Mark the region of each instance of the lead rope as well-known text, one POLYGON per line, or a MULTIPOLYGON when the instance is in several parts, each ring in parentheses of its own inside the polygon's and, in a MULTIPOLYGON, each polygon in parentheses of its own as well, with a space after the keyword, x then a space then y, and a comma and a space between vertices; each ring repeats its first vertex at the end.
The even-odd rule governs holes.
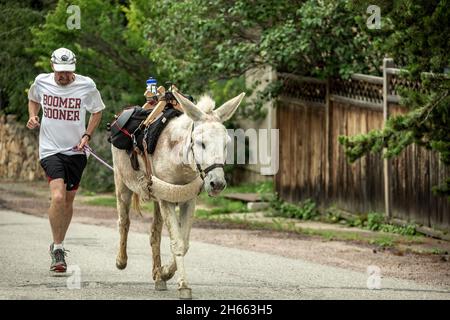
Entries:
POLYGON ((147 126, 144 130, 144 135, 142 143, 143 147, 143 154, 146 171, 146 176, 148 181, 147 184, 147 188, 150 195, 152 194, 152 183, 153 185, 152 178, 152 164, 150 160, 149 159, 150 155, 147 152, 147 142, 148 128, 147 126))
MULTIPOLYGON (((85 145, 81 151, 82 152, 83 152, 87 155, 91 155, 102 164, 106 167, 112 171, 114 171, 114 168, 110 165, 93 151, 93 150, 89 145, 85 145)), ((77 146, 75 146, 73 147, 62 150, 62 152, 67 151, 72 151, 76 152, 81 150, 78 150, 77 146)))

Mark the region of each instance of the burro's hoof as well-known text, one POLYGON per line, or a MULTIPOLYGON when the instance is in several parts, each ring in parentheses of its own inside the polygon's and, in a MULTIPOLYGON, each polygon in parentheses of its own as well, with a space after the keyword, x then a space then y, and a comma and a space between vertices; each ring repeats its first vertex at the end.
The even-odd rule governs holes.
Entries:
POLYGON ((116 260, 116 265, 117 269, 122 270, 126 268, 127 264, 127 262, 123 262, 116 260))
POLYGON ((155 290, 158 291, 163 291, 167 290, 167 288, 166 281, 162 280, 157 280, 159 281, 155 281, 155 290))
POLYGON ((180 288, 179 290, 178 288, 179 299, 192 299, 192 292, 190 288, 180 288))

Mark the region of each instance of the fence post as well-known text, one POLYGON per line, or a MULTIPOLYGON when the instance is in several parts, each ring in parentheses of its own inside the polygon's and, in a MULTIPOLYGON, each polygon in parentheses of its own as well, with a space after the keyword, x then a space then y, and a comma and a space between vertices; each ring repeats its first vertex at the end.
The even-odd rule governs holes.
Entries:
MULTIPOLYGON (((384 128, 389 117, 388 101, 388 97, 390 89, 389 87, 390 79, 391 75, 387 72, 387 68, 390 68, 394 66, 393 59, 391 58, 384 58, 383 61, 383 126, 384 128)), ((391 168, 391 164, 389 159, 385 158, 383 160, 384 182, 384 188, 385 210, 385 214, 387 218, 391 218, 391 190, 390 186, 391 168)), ((385 147, 384 152, 387 151, 385 147)))
POLYGON ((330 154, 331 156, 330 147, 330 128, 331 124, 330 113, 330 78, 327 78, 326 86, 325 105, 325 202, 328 206, 329 202, 330 178, 330 154))

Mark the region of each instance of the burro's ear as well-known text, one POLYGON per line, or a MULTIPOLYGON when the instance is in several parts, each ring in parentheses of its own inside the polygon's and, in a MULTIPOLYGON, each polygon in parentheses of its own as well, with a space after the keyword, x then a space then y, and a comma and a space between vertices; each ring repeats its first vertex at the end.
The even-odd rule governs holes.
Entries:
POLYGON ((193 120, 196 121, 203 119, 206 115, 202 110, 197 107, 188 99, 176 91, 172 91, 175 97, 180 104, 185 113, 193 120))
POLYGON ((223 122, 231 118, 237 109, 245 95, 244 91, 242 93, 226 102, 221 106, 213 111, 215 115, 215 116, 219 118, 221 122, 223 122))

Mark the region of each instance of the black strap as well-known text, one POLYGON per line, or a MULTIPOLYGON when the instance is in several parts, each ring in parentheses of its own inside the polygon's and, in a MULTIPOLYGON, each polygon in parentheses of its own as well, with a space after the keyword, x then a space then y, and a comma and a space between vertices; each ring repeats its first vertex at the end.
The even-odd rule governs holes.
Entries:
POLYGON ((224 164, 216 163, 217 164, 213 164, 209 166, 205 169, 203 171, 205 176, 211 171, 216 168, 224 168, 224 164))
POLYGON ((201 168, 200 164, 196 162, 195 155, 194 151, 193 146, 192 136, 194 128, 194 122, 192 123, 190 139, 191 140, 190 144, 190 148, 192 152, 194 162, 196 163, 197 169, 199 171, 201 179, 203 180, 209 172, 216 168, 224 168, 224 164, 218 163, 213 164, 204 169, 201 168))

